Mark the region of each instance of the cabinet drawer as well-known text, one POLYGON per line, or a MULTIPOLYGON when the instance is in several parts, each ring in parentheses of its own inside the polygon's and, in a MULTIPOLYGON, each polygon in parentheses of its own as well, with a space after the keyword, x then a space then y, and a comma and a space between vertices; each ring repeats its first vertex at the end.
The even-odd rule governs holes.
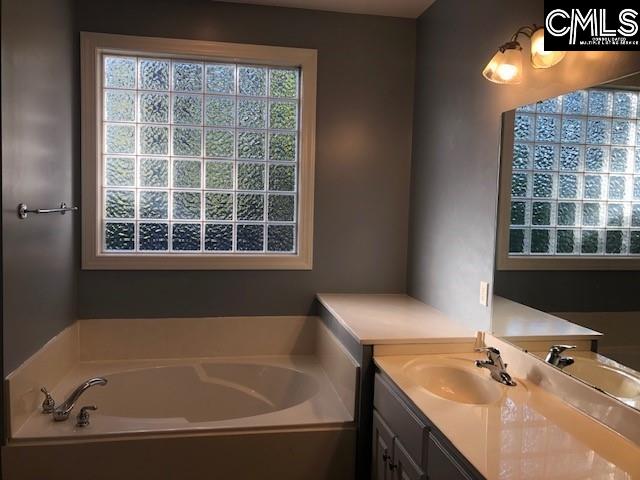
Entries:
POLYGON ((388 382, 379 374, 376 374, 374 390, 374 407, 398 438, 403 445, 409 455, 420 465, 425 464, 426 458, 426 441, 428 430, 425 424, 414 415, 392 389, 388 382))

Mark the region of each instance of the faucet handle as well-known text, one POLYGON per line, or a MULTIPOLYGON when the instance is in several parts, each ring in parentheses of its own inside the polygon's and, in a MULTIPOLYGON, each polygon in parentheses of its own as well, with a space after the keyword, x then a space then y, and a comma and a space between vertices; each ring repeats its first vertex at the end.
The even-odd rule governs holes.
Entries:
POLYGON ((567 350, 575 349, 577 347, 574 345, 566 345, 562 344, 560 345, 552 345, 549 350, 550 352, 557 353, 561 353, 567 350))
POLYGON ((43 386, 40 391, 45 395, 45 397, 42 403, 42 414, 49 414, 53 412, 55 408, 55 401, 48 390, 43 386))
POLYGON ((89 410, 94 411, 98 408, 94 405, 88 405, 81 408, 79 413, 76 418, 76 427, 87 427, 90 423, 90 419, 89 410))

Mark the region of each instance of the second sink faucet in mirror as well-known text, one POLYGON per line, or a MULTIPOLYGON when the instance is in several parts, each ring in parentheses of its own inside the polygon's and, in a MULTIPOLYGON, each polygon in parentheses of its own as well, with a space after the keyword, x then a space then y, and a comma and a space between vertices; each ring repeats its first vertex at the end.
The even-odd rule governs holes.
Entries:
POLYGON ((574 345, 554 345, 551 346, 545 359, 546 362, 550 364, 558 367, 561 369, 573 364, 575 362, 574 358, 570 357, 566 357, 562 356, 563 352, 570 349, 574 349, 577 347, 574 345))

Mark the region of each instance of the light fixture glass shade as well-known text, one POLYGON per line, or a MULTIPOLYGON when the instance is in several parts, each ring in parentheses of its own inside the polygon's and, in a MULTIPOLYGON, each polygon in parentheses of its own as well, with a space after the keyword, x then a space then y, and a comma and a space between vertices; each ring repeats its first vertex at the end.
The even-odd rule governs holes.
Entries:
POLYGON ((519 84, 522 76, 522 54, 520 45, 516 43, 512 45, 504 46, 499 49, 487 65, 483 71, 483 76, 491 82, 503 84, 519 84))
POLYGON ((531 63, 536 68, 548 68, 554 66, 562 60, 567 53, 564 51, 548 51, 544 49, 544 28, 540 27, 531 35, 531 63))

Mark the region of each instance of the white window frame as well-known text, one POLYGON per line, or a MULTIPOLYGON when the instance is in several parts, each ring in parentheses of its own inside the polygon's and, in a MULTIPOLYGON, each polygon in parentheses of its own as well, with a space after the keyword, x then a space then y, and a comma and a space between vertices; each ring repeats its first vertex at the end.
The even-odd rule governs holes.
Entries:
POLYGON ((316 102, 317 50, 309 49, 161 38, 81 32, 81 60, 82 204, 82 268, 89 270, 308 270, 312 268, 316 102), (278 253, 236 254, 232 253, 152 254, 104 252, 102 246, 102 220, 100 212, 102 183, 102 58, 103 54, 160 56, 172 58, 249 63, 300 68, 300 86, 297 227, 297 248, 294 254, 278 253))

